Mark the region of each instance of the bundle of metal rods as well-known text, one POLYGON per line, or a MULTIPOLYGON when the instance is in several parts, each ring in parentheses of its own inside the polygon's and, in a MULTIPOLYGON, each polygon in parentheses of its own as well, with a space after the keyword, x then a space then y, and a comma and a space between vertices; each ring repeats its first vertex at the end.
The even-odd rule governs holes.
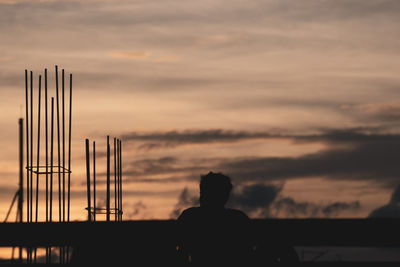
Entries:
MULTIPOLYGON (((51 97, 51 103, 50 136, 49 138, 48 89, 48 77, 47 69, 44 70, 44 98, 45 112, 44 116, 45 154, 45 165, 40 165, 41 153, 41 133, 42 125, 41 121, 42 97, 42 75, 39 75, 38 84, 37 121, 34 121, 34 89, 33 72, 31 71, 28 79, 28 70, 25 70, 26 121, 26 165, 27 176, 26 183, 27 191, 26 189, 27 206, 26 221, 30 223, 39 221, 39 183, 41 175, 45 175, 46 182, 45 191, 46 195, 45 222, 53 222, 53 178, 57 174, 58 182, 58 222, 70 222, 70 194, 71 162, 71 136, 72 114, 72 74, 69 75, 69 97, 68 136, 68 148, 66 148, 66 136, 65 132, 66 128, 65 81, 65 73, 63 68, 61 72, 61 113, 60 109, 59 82, 58 66, 55 66, 55 87, 56 109, 57 151, 57 160, 58 164, 54 166, 54 140, 55 130, 54 97, 51 97), (33 163, 34 153, 34 127, 35 123, 37 128, 36 159, 36 164, 33 163), (68 163, 66 168, 66 149, 68 149, 68 163), (35 206, 33 202, 33 189, 35 189, 35 206), (36 175, 36 184, 35 186, 33 180, 36 175), (66 187, 66 174, 67 176, 67 190, 66 187), (33 217, 33 211, 35 211, 35 217, 33 217), (67 193, 67 202, 66 199, 66 191, 67 193)), ((46 255, 51 252, 46 250, 46 255)))
POLYGON ((114 221, 122 221, 122 217, 123 213, 122 208, 122 140, 114 138, 114 157, 113 155, 114 163, 114 208, 111 208, 110 204, 111 196, 110 190, 111 180, 111 164, 110 141, 109 135, 107 137, 107 156, 106 158, 107 162, 106 185, 106 208, 96 207, 96 145, 94 140, 93 143, 93 207, 92 207, 91 187, 90 148, 89 139, 85 139, 86 159, 87 189, 87 199, 88 205, 86 209, 88 212, 88 222, 96 221, 96 214, 106 214, 106 221, 111 221, 111 214, 114 214, 114 221))

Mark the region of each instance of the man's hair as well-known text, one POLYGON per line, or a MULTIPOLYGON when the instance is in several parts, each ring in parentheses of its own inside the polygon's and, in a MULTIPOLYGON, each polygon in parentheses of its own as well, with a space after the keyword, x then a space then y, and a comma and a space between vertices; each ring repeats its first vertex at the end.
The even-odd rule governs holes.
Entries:
POLYGON ((210 172, 206 175, 202 175, 200 183, 200 204, 210 206, 224 206, 228 199, 230 193, 232 189, 231 178, 221 173, 216 173, 210 172))

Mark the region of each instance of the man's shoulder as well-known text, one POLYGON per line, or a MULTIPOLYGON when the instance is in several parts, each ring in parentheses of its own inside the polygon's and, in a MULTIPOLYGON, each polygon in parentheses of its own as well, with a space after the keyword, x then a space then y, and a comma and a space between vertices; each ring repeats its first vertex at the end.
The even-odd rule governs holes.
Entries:
POLYGON ((237 218, 245 220, 249 220, 249 218, 245 213, 241 211, 236 209, 232 209, 228 208, 229 209, 226 209, 229 215, 234 217, 238 217, 237 218))
POLYGON ((178 220, 181 220, 185 218, 190 217, 194 215, 199 213, 200 212, 200 208, 198 207, 192 207, 185 209, 178 218, 178 220))

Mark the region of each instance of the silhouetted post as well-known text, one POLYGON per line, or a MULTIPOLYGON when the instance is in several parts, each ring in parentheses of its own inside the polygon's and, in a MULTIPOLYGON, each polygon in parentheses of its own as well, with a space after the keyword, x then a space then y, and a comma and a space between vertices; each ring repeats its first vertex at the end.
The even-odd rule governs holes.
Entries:
POLYGON ((47 69, 45 69, 45 113, 45 143, 46 143, 45 147, 46 151, 45 155, 46 167, 45 166, 46 172, 46 222, 48 222, 48 106, 47 97, 47 69))
MULTIPOLYGON (((48 197, 49 199, 48 176, 48 108, 47 81, 47 69, 45 68, 44 74, 45 74, 44 78, 45 94, 45 162, 46 180, 46 184, 45 188, 46 194, 46 222, 48 222, 49 209, 48 204, 49 204, 48 197)), ((50 247, 46 247, 46 263, 50 262, 49 261, 49 253, 50 247)))
POLYGON ((27 184, 26 193, 27 215, 26 219, 28 223, 29 221, 29 168, 28 170, 29 162, 29 102, 28 97, 29 99, 28 92, 28 72, 29 71, 25 70, 25 86, 26 106, 26 171, 26 186, 27 184))
POLYGON ((119 222, 120 218, 120 163, 119 146, 119 139, 117 139, 117 172, 117 184, 118 188, 117 193, 118 194, 117 198, 116 202, 117 201, 118 219, 119 222))
POLYGON ((62 69, 62 167, 63 171, 62 176, 62 181, 63 185, 62 190, 63 197, 62 204, 63 202, 62 209, 62 217, 63 223, 65 220, 65 84, 64 69, 62 69))
POLYGON ((51 138, 50 143, 51 141, 50 150, 50 195, 50 202, 49 217, 51 223, 52 221, 52 213, 53 189, 53 161, 54 141, 54 97, 52 97, 51 100, 51 138))
POLYGON ((60 124, 59 119, 60 121, 59 114, 59 102, 58 83, 58 66, 55 66, 56 72, 56 91, 57 111, 57 128, 58 148, 58 182, 59 202, 59 220, 61 223, 61 178, 60 167, 61 163, 60 158, 61 158, 60 151, 60 124))
POLYGON ((40 149, 40 121, 41 101, 41 75, 39 75, 38 95, 38 124, 37 129, 38 127, 37 146, 37 162, 36 189, 36 202, 35 219, 36 224, 38 221, 38 211, 39 191, 39 169, 40 149))
POLYGON ((71 134, 72 116, 72 74, 70 74, 70 92, 69 97, 70 95, 69 112, 69 142, 68 161, 68 215, 67 220, 69 223, 70 219, 70 186, 71 168, 71 134))
POLYGON ((106 220, 109 221, 110 221, 110 151, 109 136, 107 136, 107 172, 106 191, 106 220))
POLYGON ((115 221, 117 221, 118 217, 117 219, 118 214, 117 209, 117 161, 116 157, 117 153, 116 149, 116 138, 114 137, 114 172, 114 203, 115 217, 115 221))
MULTIPOLYGON (((29 159, 30 157, 30 166, 29 193, 29 199, 27 199, 27 202, 29 202, 29 215, 28 222, 32 222, 33 214, 33 174, 32 170, 33 162, 33 74, 31 70, 30 72, 30 123, 30 154, 29 159)), ((28 260, 30 264, 32 261, 32 250, 30 247, 28 250, 28 260)))
POLYGON ((89 140, 87 139, 85 140, 86 144, 86 165, 87 183, 87 193, 88 211, 88 222, 91 222, 91 205, 90 186, 90 164, 89 145, 89 140))
POLYGON ((120 153, 119 160, 120 164, 119 165, 120 169, 119 173, 120 177, 120 221, 122 221, 122 216, 123 214, 122 209, 123 211, 122 202, 122 142, 120 139, 119 144, 120 142, 119 149, 119 155, 120 153))
POLYGON ((93 221, 96 221, 96 154, 95 141, 93 141, 93 196, 94 200, 93 209, 93 221))
MULTIPOLYGON (((19 120, 19 176, 18 205, 18 211, 17 216, 21 224, 23 221, 23 120, 21 117, 19 120)), ((19 250, 19 258, 20 264, 22 261, 22 248, 20 245, 19 250)))

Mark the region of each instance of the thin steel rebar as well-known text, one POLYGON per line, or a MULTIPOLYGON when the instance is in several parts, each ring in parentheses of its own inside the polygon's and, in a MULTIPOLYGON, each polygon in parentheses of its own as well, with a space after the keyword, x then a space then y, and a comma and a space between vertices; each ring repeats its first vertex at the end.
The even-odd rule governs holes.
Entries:
POLYGON ((109 137, 107 134, 107 172, 106 191, 106 206, 107 210, 106 219, 108 221, 110 221, 110 150, 109 137))
MULTIPOLYGON (((23 169, 23 120, 21 117, 19 120, 19 185, 18 196, 19 194, 18 201, 18 209, 17 216, 16 220, 20 223, 24 222, 23 221, 23 169)), ((23 247, 19 246, 19 262, 22 263, 22 248, 23 247)))
MULTIPOLYGON (((34 72, 30 71, 30 149, 29 153, 30 162, 30 166, 33 166, 33 73, 34 72)), ((33 180, 33 176, 32 172, 30 172, 29 179, 29 199, 27 199, 27 202, 29 202, 29 215, 28 222, 32 222, 33 213, 32 209, 33 205, 32 206, 33 200, 33 186, 32 188, 33 180)), ((28 248, 28 262, 31 263, 32 261, 32 248, 28 248)))
POLYGON ((59 114, 59 102, 58 83, 58 66, 55 66, 56 72, 56 92, 57 112, 57 140, 58 152, 58 183, 59 203, 59 220, 61 223, 61 182, 60 163, 61 163, 60 158, 60 124, 59 119, 60 121, 59 114))
POLYGON ((122 221, 123 209, 122 203, 123 205, 122 198, 122 166, 122 142, 120 139, 119 152, 120 153, 119 160, 119 165, 120 169, 119 173, 120 177, 120 221, 122 221))
POLYGON ((87 183, 87 200, 88 204, 87 208, 88 212, 88 221, 91 222, 91 206, 90 187, 90 165, 89 146, 89 140, 87 139, 85 140, 86 156, 86 165, 87 183))
POLYGON ((72 115, 72 74, 70 74, 70 91, 69 98, 70 96, 69 111, 69 141, 68 160, 68 209, 67 220, 69 223, 70 219, 70 190, 71 166, 71 135, 72 115))
POLYGON ((96 152, 95 141, 93 141, 93 221, 96 221, 96 152))
POLYGON ((52 213, 53 189, 53 159, 54 135, 54 97, 52 97, 51 100, 51 132, 50 143, 51 141, 50 150, 50 190, 49 217, 50 222, 52 222, 52 213))
POLYGON ((62 69, 62 165, 63 169, 62 176, 62 193, 63 197, 62 202, 62 219, 64 223, 65 221, 65 168, 64 170, 65 164, 65 82, 64 69, 62 69))
POLYGON ((28 72, 26 68, 25 73, 25 86, 26 106, 26 166, 26 179, 27 183, 26 186, 27 186, 26 191, 26 195, 27 213, 27 222, 29 222, 29 172, 28 168, 29 164, 29 109, 28 82, 28 72))
MULTIPOLYGON (((117 209, 117 164, 116 153, 117 155, 116 148, 116 138, 114 137, 114 170, 114 207, 116 211, 117 209)), ((115 221, 117 221, 118 216, 116 212, 115 215, 115 221)))
POLYGON ((47 88, 47 69, 45 69, 45 75, 44 79, 45 85, 45 147, 46 151, 45 155, 46 167, 46 222, 48 222, 48 104, 47 99, 48 101, 47 88))
POLYGON ((119 139, 117 139, 117 177, 118 191, 117 202, 118 218, 118 222, 120 218, 119 210, 120 211, 120 194, 119 190, 120 192, 119 178, 120 180, 120 170, 119 163, 120 165, 119 156, 119 139))
MULTIPOLYGON (((41 124, 40 123, 41 103, 41 75, 39 75, 38 92, 38 124, 37 128, 38 132, 37 141, 37 166, 39 166, 40 154, 40 128, 41 124)), ((35 219, 36 224, 38 221, 38 211, 39 191, 39 172, 37 172, 36 179, 36 200, 35 219)))

